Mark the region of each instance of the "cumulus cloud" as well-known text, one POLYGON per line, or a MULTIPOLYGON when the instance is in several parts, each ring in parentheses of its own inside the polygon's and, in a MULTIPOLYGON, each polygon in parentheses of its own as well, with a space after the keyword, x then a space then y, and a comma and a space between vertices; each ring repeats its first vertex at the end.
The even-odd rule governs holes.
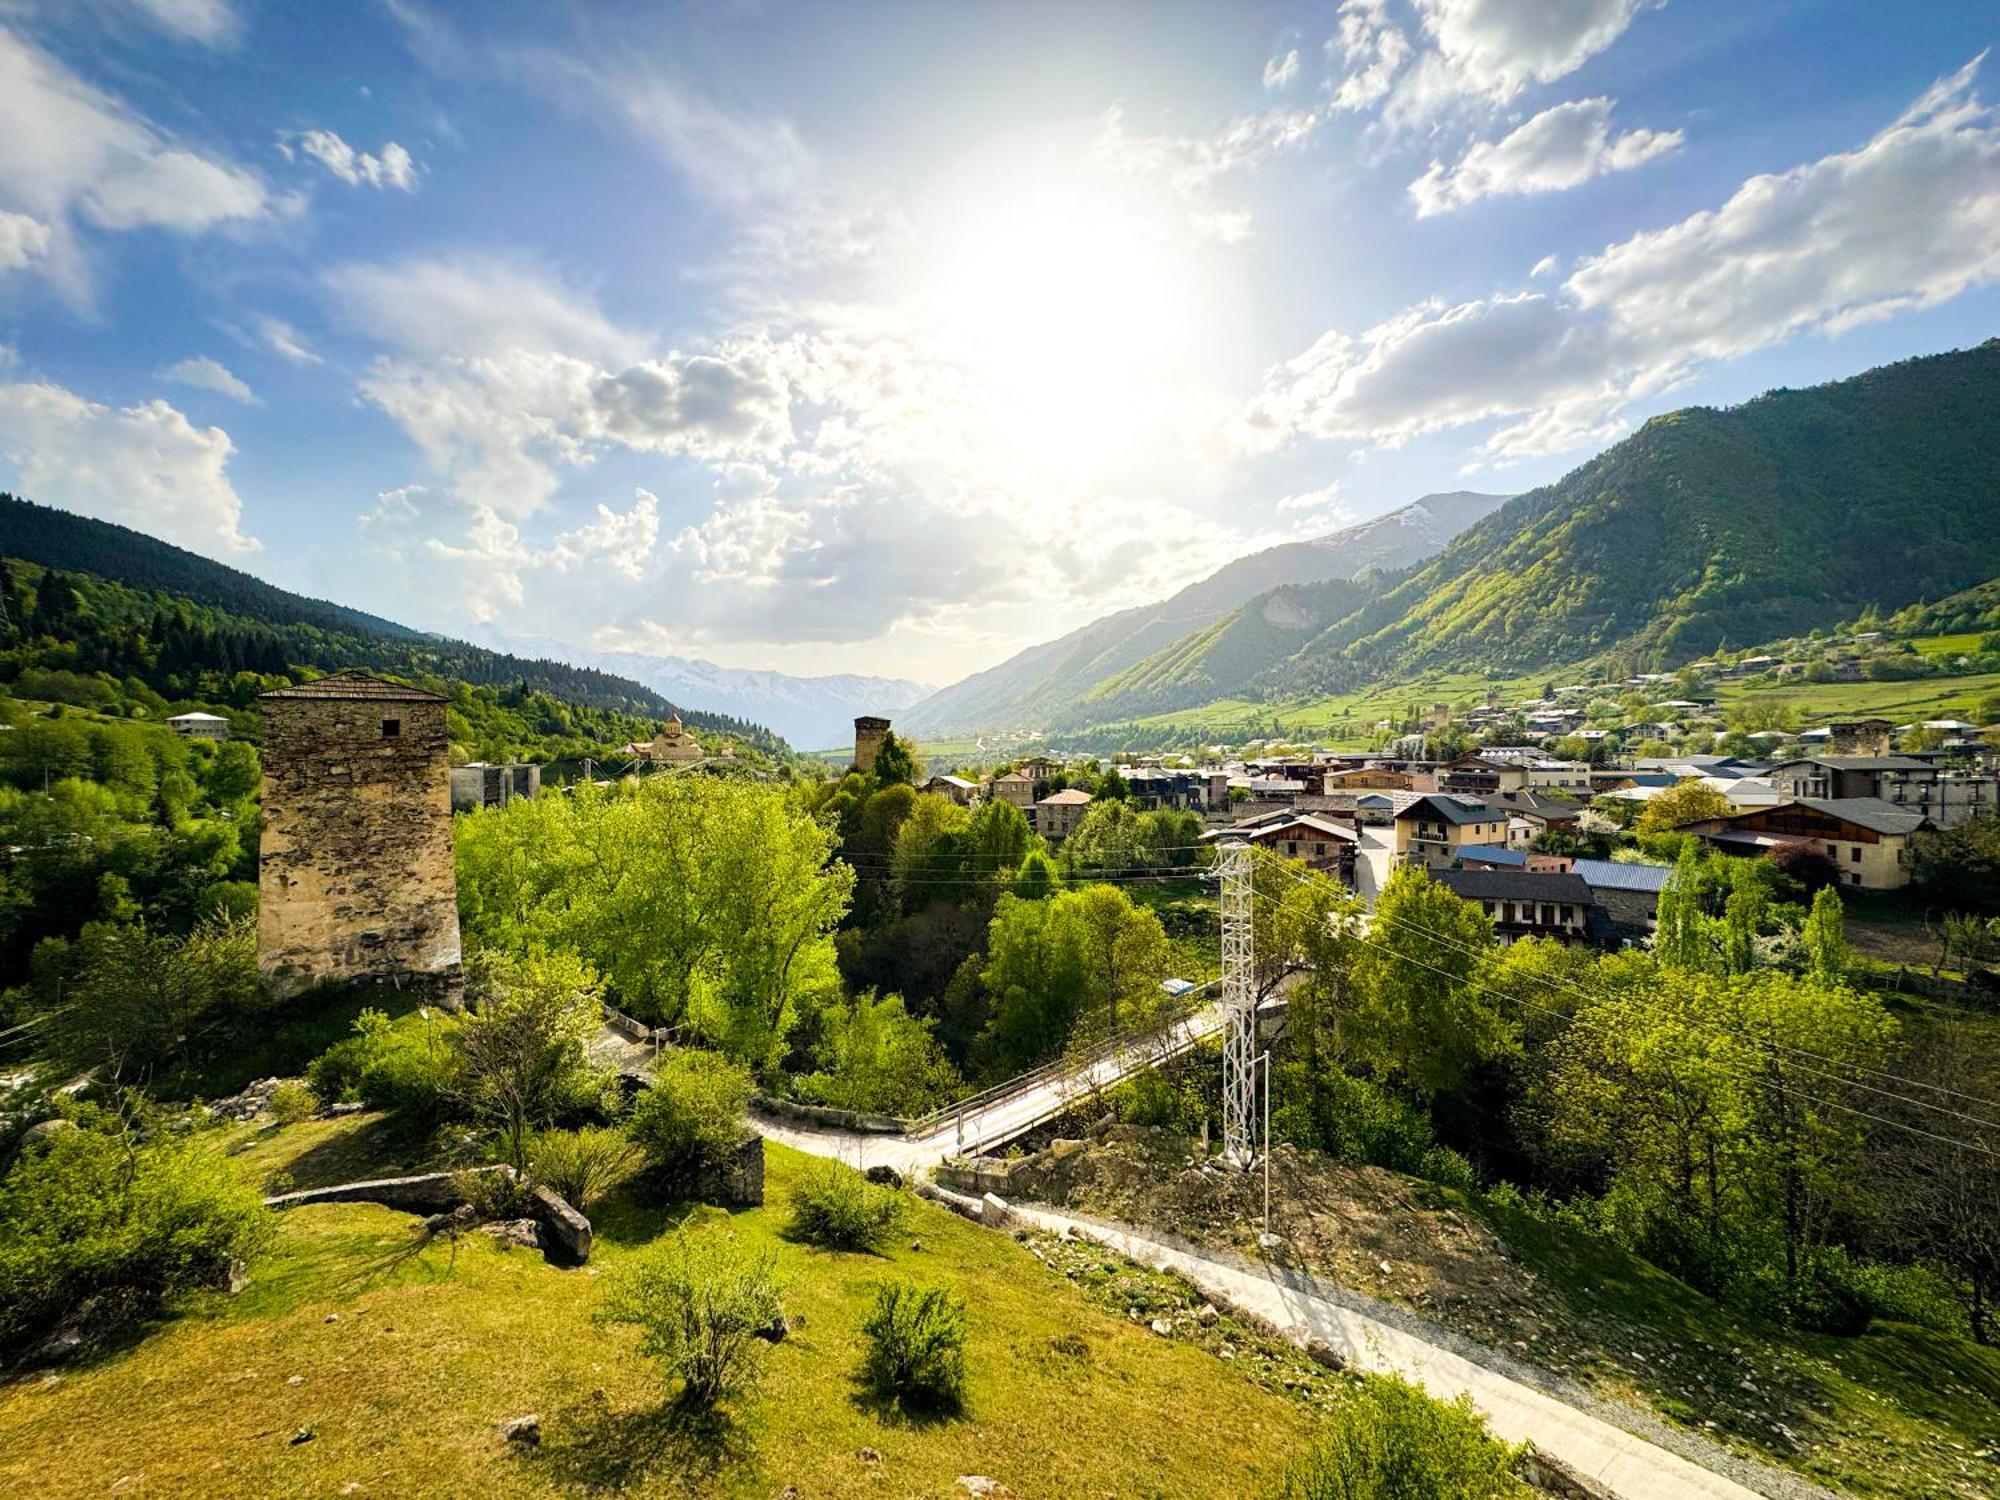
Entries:
POLYGON ((315 128, 280 138, 279 150, 290 161, 296 152, 306 155, 349 186, 368 186, 379 189, 394 188, 410 193, 417 187, 417 166, 407 149, 391 140, 378 155, 357 149, 332 130, 315 128))
POLYGON ((631 509, 621 514, 601 503, 596 506, 594 521, 557 535, 547 555, 550 565, 565 573, 584 567, 603 567, 634 582, 645 575, 660 534, 659 499, 647 490, 638 489, 631 509))
POLYGON ((1422 23, 1437 50, 1464 88, 1500 103, 1511 99, 1532 84, 1552 82, 1573 72, 1621 37, 1644 5, 1646 0, 1563 0, 1547 4, 1524 4, 1517 0, 1415 0, 1422 23))
POLYGON ((47 252, 51 238, 50 226, 28 215, 0 210, 0 272, 24 268, 47 252))
POLYGON ((1408 185, 1420 218, 1440 214, 1490 196, 1522 195, 1570 189, 1602 174, 1631 169, 1679 148, 1682 132, 1635 129, 1614 136, 1609 123, 1614 101, 1602 96, 1559 104, 1536 115, 1498 141, 1476 141, 1453 168, 1434 160, 1425 174, 1408 185))
POLYGON ((251 388, 219 362, 209 357, 189 357, 162 371, 162 379, 212 391, 244 404, 260 404, 251 388))
POLYGON ((1267 61, 1263 73, 1264 88, 1277 90, 1286 88, 1297 79, 1301 67, 1299 50, 1293 48, 1285 52, 1282 57, 1274 57, 1267 61))
MULTIPOLYGON (((278 208, 257 177, 239 166, 180 143, 112 97, 88 85, 49 54, 0 27, 0 210, 38 222, 36 256, 60 259, 73 284, 81 278, 69 246, 68 225, 76 219, 110 232, 155 227, 191 233, 266 216, 278 208)), ((23 242, 24 231, 16 224, 10 238, 23 242)))
POLYGON ((223 429, 194 427, 175 407, 158 399, 119 409, 96 403, 52 383, 23 382, 0 385, 0 454, 15 469, 17 491, 35 499, 144 530, 211 555, 254 551, 261 545, 241 531, 241 503, 226 473, 233 446, 223 429))
POLYGON ((1295 435, 1366 438, 1381 444, 1500 416, 1521 418, 1488 438, 1484 452, 1497 460, 1567 450, 1618 431, 1625 403, 1679 380, 1698 362, 1731 359, 1808 331, 1833 334, 1902 309, 1928 307, 2000 278, 2000 120, 1972 87, 1982 56, 1934 87, 1861 148, 1748 180, 1720 207, 1627 239, 1580 263, 1556 292, 1505 292, 1460 304, 1422 303, 1354 338, 1334 330, 1273 372, 1238 426, 1238 439, 1251 450, 1275 448, 1295 435))
POLYGON ((1328 54, 1338 56, 1347 71, 1333 91, 1333 105, 1340 110, 1363 110, 1378 104, 1389 92, 1413 50, 1406 34, 1389 19, 1386 0, 1344 0, 1338 13, 1336 34, 1325 43, 1328 54))

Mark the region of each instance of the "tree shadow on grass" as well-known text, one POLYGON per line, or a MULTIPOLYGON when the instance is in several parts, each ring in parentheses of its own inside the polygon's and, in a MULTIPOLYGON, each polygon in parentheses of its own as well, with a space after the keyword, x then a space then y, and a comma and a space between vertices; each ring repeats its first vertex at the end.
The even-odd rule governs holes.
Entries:
POLYGON ((851 1404, 886 1427, 909 1430, 921 1430, 940 1427, 965 1419, 968 1415, 962 1401, 945 1404, 924 1403, 907 1405, 893 1394, 877 1388, 865 1370, 855 1373, 849 1399, 851 1404))
POLYGON ((546 1426, 537 1458, 562 1488, 588 1494, 621 1493, 645 1483, 652 1493, 706 1493, 724 1471, 748 1461, 753 1449, 748 1434, 723 1411, 693 1412, 671 1403, 633 1411, 616 1410, 600 1391, 557 1413, 546 1426))

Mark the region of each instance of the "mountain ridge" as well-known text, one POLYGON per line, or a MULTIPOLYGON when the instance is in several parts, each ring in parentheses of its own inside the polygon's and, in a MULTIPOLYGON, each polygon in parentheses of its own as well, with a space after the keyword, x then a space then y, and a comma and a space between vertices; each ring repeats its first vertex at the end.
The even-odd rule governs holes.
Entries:
POLYGON ((1274 587, 1323 582, 1405 567, 1435 552, 1467 525, 1501 505, 1509 497, 1468 491, 1438 492, 1323 537, 1278 545, 1238 558, 1163 600, 1106 615, 1054 640, 1026 648, 1005 661, 943 688, 905 710, 903 722, 913 733, 1033 727, 1071 718, 1089 693, 1274 587))

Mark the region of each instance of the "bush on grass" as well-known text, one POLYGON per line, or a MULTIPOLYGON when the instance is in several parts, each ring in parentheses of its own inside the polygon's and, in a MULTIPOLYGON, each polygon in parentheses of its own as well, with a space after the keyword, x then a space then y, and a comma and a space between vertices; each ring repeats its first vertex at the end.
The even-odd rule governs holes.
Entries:
POLYGON ((300 1123, 309 1118, 320 1108, 320 1101, 310 1085, 300 1080, 285 1080, 272 1089, 266 1101, 266 1108, 275 1123, 282 1127, 300 1123))
POLYGON ((452 1018, 422 1009, 391 1020, 382 1010, 365 1008, 354 1022, 353 1035, 334 1044, 306 1068, 309 1086, 323 1099, 363 1103, 373 1109, 401 1111, 420 1124, 433 1124, 443 1116, 453 1081, 456 1053, 451 1041, 459 1023, 452 1018))
POLYGON ((546 1184, 580 1212, 587 1212, 590 1205, 637 1164, 642 1154, 638 1146, 620 1129, 592 1125, 575 1130, 550 1130, 535 1136, 529 1148, 529 1175, 536 1181, 546 1184))
POLYGON ((877 1289, 875 1305, 861 1327, 869 1343, 863 1374, 867 1384, 877 1395, 912 1411, 956 1412, 963 1406, 966 1329, 964 1301, 940 1288, 926 1288, 908 1282, 884 1284, 877 1289))
POLYGON ((685 1410, 703 1412, 753 1385, 757 1373, 757 1339, 782 1323, 781 1286, 771 1251, 747 1252, 728 1234, 680 1229, 630 1263, 611 1283, 596 1315, 599 1321, 638 1327, 641 1352, 662 1362, 668 1379, 682 1382, 675 1403, 685 1410))
POLYGON ((103 1339, 203 1288, 227 1286, 232 1263, 247 1262, 265 1246, 272 1232, 271 1215, 244 1170, 199 1139, 157 1136, 147 1141, 104 1110, 80 1110, 75 1124, 25 1148, 0 1183, 0 1361, 14 1362, 55 1329, 72 1328, 88 1339, 103 1339))
POLYGON ((901 1197, 893 1188, 871 1184, 861 1174, 838 1162, 818 1161, 805 1168, 792 1191, 789 1230, 793 1237, 824 1248, 864 1251, 877 1250, 895 1228, 903 1209, 901 1197))
POLYGON ((686 1190, 708 1170, 723 1163, 742 1140, 744 1114, 754 1088, 748 1070, 711 1051, 683 1051, 670 1055, 659 1068, 655 1084, 637 1097, 624 1128, 643 1153, 650 1169, 668 1188, 686 1190))
POLYGON ((1419 1388, 1392 1376, 1369 1376, 1335 1414, 1323 1435, 1293 1464, 1277 1493, 1278 1500, 1516 1500, 1526 1500, 1531 1492, 1512 1474, 1516 1451, 1492 1437, 1464 1394, 1449 1403, 1436 1400, 1419 1388))

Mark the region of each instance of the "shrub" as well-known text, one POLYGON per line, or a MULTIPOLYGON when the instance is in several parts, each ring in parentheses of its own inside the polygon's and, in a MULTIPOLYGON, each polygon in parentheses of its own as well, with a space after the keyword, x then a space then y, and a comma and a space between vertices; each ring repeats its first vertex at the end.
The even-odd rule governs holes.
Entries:
POLYGON ((1333 1418, 1326 1432, 1291 1468, 1276 1495, 1283 1500, 1524 1500, 1531 1493, 1510 1473, 1516 1452, 1493 1438, 1466 1395, 1446 1404, 1394 1376, 1367 1378, 1333 1418))
POLYGON ((818 1070, 795 1079, 792 1092, 801 1100, 848 1110, 908 1116, 920 1115, 946 1102, 963 1083, 932 1035, 931 1022, 908 1015, 901 997, 862 994, 850 1002, 833 1002, 820 1017, 824 1035, 815 1051, 818 1070))
POLYGON ((424 1009, 391 1020, 383 1011, 365 1008, 354 1022, 354 1035, 334 1044, 306 1068, 307 1081, 321 1098, 364 1102, 371 1108, 402 1111, 423 1122, 441 1118, 453 1080, 455 1053, 450 1044, 459 1022, 424 1009))
POLYGON ((612 1127, 591 1126, 572 1131, 546 1131, 535 1137, 529 1149, 529 1171, 532 1178, 550 1187, 580 1212, 587 1212, 589 1205, 637 1163, 642 1152, 624 1132, 612 1127))
POLYGON ((266 1107, 273 1120, 280 1126, 297 1124, 311 1117, 320 1107, 319 1098, 308 1084, 300 1080, 285 1080, 272 1089, 266 1102, 266 1107))
POLYGON ((683 1229, 672 1234, 613 1280, 597 1315, 600 1321, 635 1326, 641 1330, 640 1351, 663 1362, 669 1378, 683 1382, 677 1401, 683 1408, 705 1412, 730 1393, 748 1388, 756 1374, 756 1339, 782 1322, 781 1288, 771 1252, 747 1253, 728 1235, 683 1229))
POLYGON ((1322 1150, 1345 1164, 1377 1166, 1420 1175, 1435 1144, 1429 1117, 1399 1095, 1382 1086, 1334 1068, 1310 1072, 1294 1062, 1275 1071, 1272 1128, 1274 1136, 1304 1148, 1322 1150))
POLYGON ((742 1139, 744 1113, 753 1090, 749 1071, 712 1052, 685 1051, 672 1054, 659 1068, 655 1085, 637 1098, 624 1126, 656 1174, 669 1186, 686 1189, 706 1170, 722 1162, 742 1139))
POLYGON ((531 1185, 525 1177, 513 1171, 485 1170, 466 1168, 453 1173, 452 1184, 459 1199, 471 1208, 476 1219, 482 1222, 515 1219, 531 1216, 534 1208, 531 1185))
POLYGON ((250 1260, 267 1242, 273 1226, 258 1191, 240 1167, 199 1141, 172 1137, 142 1143, 101 1111, 79 1115, 79 1129, 64 1130, 24 1149, 0 1184, 0 1358, 15 1359, 37 1338, 65 1324, 102 1338, 200 1288, 226 1285, 232 1263, 250 1260))
POLYGON ((878 1287, 874 1307, 861 1326, 870 1344, 864 1365, 864 1380, 877 1395, 909 1409, 955 1412, 963 1405, 966 1331, 964 1302, 940 1288, 922 1288, 910 1283, 890 1283, 878 1287))
POLYGON ((1415 1175, 1432 1182, 1470 1192, 1477 1186, 1476 1173, 1470 1162, 1460 1153, 1448 1147, 1436 1146, 1425 1152, 1420 1161, 1415 1175))
POLYGON ((792 1213, 788 1231, 797 1238, 824 1248, 864 1251, 877 1249, 895 1227, 902 1214, 903 1203, 895 1189, 870 1184, 859 1172, 837 1162, 819 1161, 805 1168, 791 1194, 792 1213))
POLYGON ((1121 1123, 1170 1129, 1189 1134, 1197 1133, 1206 1114, 1206 1105, 1198 1090, 1180 1085, 1156 1071, 1149 1070, 1134 1076, 1118 1086, 1112 1093, 1111 1102, 1121 1123))

